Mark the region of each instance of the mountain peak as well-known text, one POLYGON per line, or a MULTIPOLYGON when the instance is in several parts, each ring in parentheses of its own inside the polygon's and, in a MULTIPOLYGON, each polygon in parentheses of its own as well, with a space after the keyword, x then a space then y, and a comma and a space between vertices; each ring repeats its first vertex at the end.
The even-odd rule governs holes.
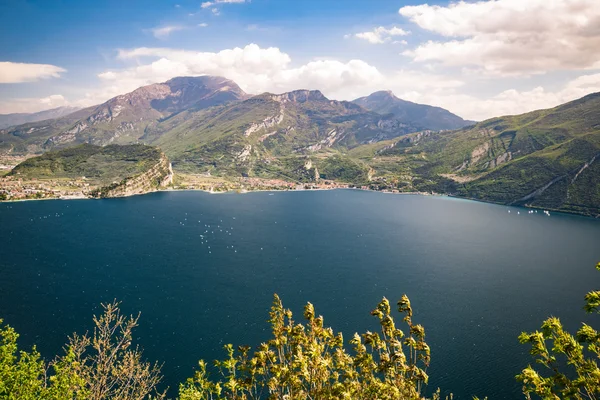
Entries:
POLYGON ((0 114, 0 129, 18 125, 50 119, 54 119, 66 116, 80 110, 80 107, 68 106, 62 106, 55 108, 49 109, 33 113, 22 113, 0 114))
POLYGON ((162 113, 169 113, 178 112, 193 107, 200 107, 204 108, 233 101, 246 99, 248 95, 233 81, 222 77, 214 76, 185 76, 173 78, 165 82, 152 84, 139 88, 130 93, 118 96, 104 103, 111 107, 120 106, 120 108, 127 107, 134 107, 147 109, 151 108, 162 113))
POLYGON ((413 124, 427 129, 436 130, 451 130, 461 128, 472 123, 464 120, 458 116, 442 108, 419 104, 400 99, 394 95, 392 91, 386 90, 372 93, 371 95, 354 100, 353 102, 369 110, 382 114, 391 114, 397 119, 405 123, 413 124))
POLYGON ((218 76, 202 75, 204 76, 187 76, 175 77, 161 84, 169 86, 173 90, 184 87, 200 87, 215 88, 219 89, 224 86, 227 86, 241 92, 243 92, 235 82, 226 78, 218 76))
POLYGON ((294 91, 288 92, 280 94, 266 94, 274 100, 281 102, 286 102, 303 103, 309 101, 330 101, 318 90, 296 90, 294 91))
POLYGON ((371 94, 372 95, 367 96, 367 98, 378 99, 387 99, 385 98, 399 100, 401 99, 397 98, 391 90, 381 90, 383 91, 378 91, 371 94))

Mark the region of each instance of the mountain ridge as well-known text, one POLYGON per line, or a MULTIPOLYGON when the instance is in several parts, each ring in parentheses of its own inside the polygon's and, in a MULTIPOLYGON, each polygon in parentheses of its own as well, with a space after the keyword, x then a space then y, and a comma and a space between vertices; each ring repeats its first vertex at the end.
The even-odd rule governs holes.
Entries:
POLYGON ((398 98, 389 90, 382 90, 360 98, 353 100, 353 102, 373 111, 383 114, 392 114, 397 118, 407 123, 415 123, 417 122, 431 130, 448 130, 459 129, 474 123, 473 121, 467 121, 443 108, 415 103, 398 98))
POLYGON ((59 118, 75 112, 81 109, 80 107, 70 106, 63 106, 32 113, 18 113, 0 114, 0 129, 1 129, 33 122, 43 121, 43 120, 59 118))

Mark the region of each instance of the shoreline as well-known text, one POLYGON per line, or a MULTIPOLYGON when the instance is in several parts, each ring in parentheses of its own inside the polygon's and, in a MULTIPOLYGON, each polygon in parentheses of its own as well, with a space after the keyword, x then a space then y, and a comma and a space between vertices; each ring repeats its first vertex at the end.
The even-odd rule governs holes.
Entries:
POLYGON ((127 198, 155 193, 168 192, 201 192, 214 195, 225 194, 240 194, 238 195, 265 192, 269 193, 294 192, 309 192, 341 190, 351 190, 394 195, 407 195, 431 197, 444 197, 454 199, 470 201, 486 204, 491 204, 500 206, 530 210, 543 210, 568 216, 576 216, 590 218, 596 220, 600 219, 600 215, 596 216, 580 213, 570 212, 549 208, 545 208, 526 206, 510 205, 484 200, 441 193, 429 192, 402 192, 384 191, 360 188, 356 187, 335 187, 331 188, 301 189, 256 189, 252 190, 242 189, 238 189, 219 191, 215 191, 203 189, 180 189, 168 188, 160 190, 156 190, 124 196, 119 196, 103 198, 97 198, 81 196, 72 196, 30 199, 22 199, 0 200, 0 203, 12 203, 30 201, 59 200, 101 200, 127 198))

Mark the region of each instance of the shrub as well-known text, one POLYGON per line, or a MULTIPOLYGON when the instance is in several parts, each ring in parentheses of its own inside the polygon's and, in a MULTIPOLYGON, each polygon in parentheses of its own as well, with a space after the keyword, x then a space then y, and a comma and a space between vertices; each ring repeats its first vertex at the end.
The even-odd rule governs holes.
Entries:
MULTIPOLYGON (((531 345, 531 355, 535 357, 535 361, 544 367, 539 373, 530 365, 517 375, 517 379, 523 383, 523 391, 529 400, 532 394, 545 399, 597 399, 600 395, 600 370, 597 361, 600 356, 600 333, 585 323, 574 336, 565 331, 559 319, 552 316, 542 324, 541 330, 531 333, 523 333, 518 337, 521 343, 531 345)), ((600 313, 600 291, 591 291, 585 297, 585 304, 584 309, 589 313, 600 313)), ((600 263, 595 267, 600 271, 600 263)))
POLYGON ((270 321, 273 337, 262 345, 251 355, 249 346, 241 346, 236 349, 231 345, 226 345, 227 359, 214 362, 222 378, 218 381, 210 380, 206 362, 200 361, 196 375, 180 386, 180 400, 231 399, 235 400, 259 399, 421 399, 423 390, 428 380, 426 371, 430 361, 430 350, 425 341, 424 327, 412 323, 412 311, 408 297, 404 296, 398 303, 398 310, 403 316, 408 328, 406 333, 396 327, 388 300, 384 298, 372 313, 380 322, 380 332, 367 332, 362 335, 355 334, 350 342, 353 349, 352 354, 345 350, 342 334, 324 326, 323 316, 316 316, 313 305, 309 303, 304 308, 305 324, 294 323, 291 310, 284 308, 279 297, 275 295, 270 315, 270 321))

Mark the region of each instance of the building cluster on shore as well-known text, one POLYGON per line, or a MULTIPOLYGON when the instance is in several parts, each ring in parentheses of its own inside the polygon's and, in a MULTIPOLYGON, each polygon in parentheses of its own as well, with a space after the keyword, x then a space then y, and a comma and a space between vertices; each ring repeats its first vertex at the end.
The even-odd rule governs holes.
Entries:
POLYGON ((45 180, 34 179, 30 180, 23 180, 22 178, 11 176, 0 177, 0 200, 18 200, 37 199, 60 198, 74 198, 85 197, 90 189, 90 185, 82 179, 74 180, 55 180, 51 179, 45 180))
POLYGON ((212 177, 208 177, 204 175, 184 175, 182 179, 173 185, 173 190, 201 190, 211 192, 219 192, 238 191, 242 192, 259 191, 284 190, 320 190, 329 189, 348 188, 349 184, 325 180, 310 183, 292 182, 279 179, 272 179, 252 177, 243 177, 229 180, 222 178, 212 177))
MULTIPOLYGON (((64 198, 88 198, 93 188, 85 178, 68 180, 62 179, 33 179, 29 180, 14 176, 0 177, 0 200, 18 200, 64 198)), ((169 188, 176 190, 201 190, 209 192, 221 192, 236 191, 240 192, 282 190, 318 190, 348 188, 348 184, 322 180, 315 183, 299 183, 286 181, 278 179, 269 179, 244 177, 234 180, 216 179, 208 180, 191 180, 173 185, 169 188)))

